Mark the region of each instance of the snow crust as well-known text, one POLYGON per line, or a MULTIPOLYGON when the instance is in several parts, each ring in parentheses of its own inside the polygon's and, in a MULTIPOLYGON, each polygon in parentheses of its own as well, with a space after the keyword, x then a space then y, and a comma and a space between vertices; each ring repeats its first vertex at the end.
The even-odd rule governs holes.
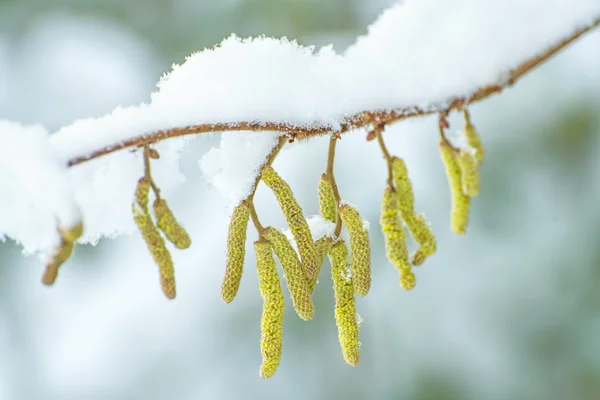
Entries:
MULTIPOLYGON (((143 171, 140 152, 122 151, 67 169, 68 160, 129 139, 162 130, 199 124, 252 122, 261 123, 272 122, 298 126, 325 126, 335 129, 349 116, 365 110, 417 106, 425 108, 439 107, 454 97, 467 97, 484 85, 504 81, 511 69, 600 17, 600 0, 455 0, 451 2, 436 0, 407 0, 391 7, 344 53, 336 53, 330 45, 320 49, 301 46, 294 41, 264 37, 241 39, 233 35, 214 48, 195 53, 162 77, 149 102, 136 107, 118 108, 104 117, 79 120, 50 135, 40 126, 23 126, 10 122, 0 123, 0 232, 22 243, 26 251, 47 250, 56 239, 56 225, 72 222, 80 209, 86 229, 82 241, 94 242, 103 236, 113 236, 133 231, 130 208, 135 183, 143 171)), ((248 195, 260 166, 271 149, 278 134, 272 132, 223 134, 219 149, 210 149, 200 162, 204 176, 233 206, 248 195)), ((164 141, 156 146, 162 157, 153 163, 153 176, 165 194, 172 192, 184 179, 178 168, 178 157, 187 139, 178 138, 164 141)))

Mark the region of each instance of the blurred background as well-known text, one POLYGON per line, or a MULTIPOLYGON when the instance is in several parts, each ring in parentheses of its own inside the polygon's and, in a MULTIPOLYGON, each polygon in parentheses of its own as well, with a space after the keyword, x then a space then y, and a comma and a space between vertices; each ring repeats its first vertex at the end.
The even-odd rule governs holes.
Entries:
MULTIPOLYGON (((177 270, 178 299, 166 302, 159 288, 156 268, 138 236, 101 241, 97 246, 80 246, 52 289, 40 285, 42 267, 36 257, 20 255, 20 248, 10 241, 0 244, 0 399, 419 399, 600 399, 600 212, 600 31, 585 36, 509 90, 472 107, 471 113, 489 153, 482 169, 482 194, 474 201, 468 235, 456 238, 449 230, 450 200, 444 170, 438 156, 436 122, 431 117, 403 122, 387 129, 386 139, 392 152, 406 158, 417 197, 417 209, 426 213, 438 238, 438 253, 417 270, 417 288, 408 294, 398 286, 396 270, 386 261, 378 220, 386 167, 375 143, 365 144, 363 132, 347 135, 338 146, 337 172, 342 198, 357 204, 371 223, 374 280, 370 294, 356 303, 362 317, 360 366, 348 367, 341 357, 333 314, 332 280, 325 265, 314 298, 317 310, 313 322, 300 321, 287 301, 282 364, 274 377, 265 381, 258 377, 261 301, 250 247, 240 292, 233 303, 226 306, 219 297, 229 211, 217 192, 202 181, 197 162, 210 147, 218 144, 218 136, 199 138, 189 144, 181 163, 189 181, 169 200, 194 239, 192 249, 173 253, 177 270)), ((42 123, 53 130, 78 118, 100 116, 117 107, 147 102, 161 74, 193 52, 214 45, 229 34, 286 36, 319 46, 330 43, 342 52, 393 0, 225 0, 221 1, 163 0, 0 0, 0 118, 42 123)), ((274 165, 292 186, 307 215, 318 213, 316 186, 326 158, 326 138, 291 146, 274 165)), ((284 222, 271 195, 261 187, 256 200, 264 222, 283 228, 284 222)), ((451 117, 452 129, 461 129, 460 117, 451 117)), ((250 229, 248 244, 256 235, 250 229)))

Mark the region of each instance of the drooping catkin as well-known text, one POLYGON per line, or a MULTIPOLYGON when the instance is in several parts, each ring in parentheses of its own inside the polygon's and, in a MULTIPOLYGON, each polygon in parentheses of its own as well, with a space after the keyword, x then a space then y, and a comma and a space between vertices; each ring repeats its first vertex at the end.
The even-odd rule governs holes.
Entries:
POLYGON ((480 135, 478 133, 475 126, 471 122, 467 111, 465 110, 464 114, 465 118, 465 135, 467 139, 467 143, 476 151, 474 155, 477 165, 481 165, 483 163, 485 156, 485 149, 481 141, 480 135))
POLYGON ((315 244, 310 229, 300 206, 296 200, 290 187, 270 166, 262 169, 262 179, 271 189, 275 195, 278 201, 296 242, 302 262, 302 266, 307 277, 315 280, 317 276, 317 258, 315 244))
POLYGON ((412 265, 421 265, 427 257, 436 252, 436 240, 426 220, 421 215, 417 216, 414 210, 414 195, 411 182, 408 175, 408 171, 405 163, 403 159, 397 157, 393 157, 392 166, 393 179, 396 187, 399 204, 399 208, 402 218, 406 225, 412 237, 419 246, 419 248, 412 257, 412 265))
POLYGON ((315 242, 317 254, 317 266, 318 264, 317 273, 317 278, 313 279, 309 279, 309 288, 312 293, 316 284, 322 268, 325 258, 329 252, 334 241, 331 237, 325 236, 316 240, 315 242))
POLYGON ((469 150, 461 149, 458 154, 455 153, 457 163, 461 171, 461 180, 462 190, 464 194, 470 197, 476 197, 479 193, 479 173, 477 163, 477 161, 469 150))
POLYGON ((335 316, 339 340, 345 361, 350 365, 354 366, 359 363, 359 331, 357 321, 356 307, 349 262, 347 246, 343 241, 339 241, 332 246, 329 253, 329 257, 332 269, 332 276, 335 299, 335 316))
POLYGON ((160 281, 163 292, 167 298, 172 299, 176 298, 176 289, 173 263, 165 242, 159 231, 153 222, 149 214, 145 213, 137 204, 133 204, 133 212, 134 220, 137 225, 148 248, 155 262, 159 268, 160 281))
POLYGON ((365 296, 369 291, 371 282, 370 251, 369 232, 365 227, 362 219, 358 211, 353 207, 347 204, 343 204, 338 210, 340 216, 350 235, 350 249, 352 260, 352 279, 355 292, 361 296, 365 296))
POLYGON ((454 149, 444 141, 440 141, 439 146, 440 151, 447 175, 452 197, 451 226, 452 231, 457 234, 465 234, 468 225, 470 206, 470 197, 464 194, 462 190, 462 184, 461 171, 456 160, 456 155, 454 149))
POLYGON ((234 299, 238 291, 243 271, 247 230, 250 214, 250 210, 247 203, 243 200, 233 211, 228 230, 226 257, 226 268, 221 289, 221 296, 224 301, 228 303, 234 299))
POLYGON ((46 285, 52 285, 56 280, 60 266, 69 259, 72 254, 73 248, 76 241, 83 233, 83 224, 79 222, 72 227, 67 229, 59 229, 59 234, 61 238, 60 244, 55 250, 51 258, 46 267, 42 277, 42 283, 46 285))
POLYGON ((156 199, 153 204, 155 214, 158 228, 164 233, 167 239, 180 249, 187 249, 191 244, 191 239, 186 231, 177 220, 170 209, 165 199, 156 199))
POLYGON ((275 261, 272 254, 271 246, 266 240, 259 240, 254 243, 256 262, 260 291, 263 301, 263 308, 261 320, 261 342, 260 340, 261 353, 263 361, 260 370, 260 376, 263 378, 269 378, 274 374, 278 367, 281 359, 283 335, 284 307, 284 298, 275 261))
POLYGON ((382 228, 387 256, 390 262, 398 269, 400 277, 400 284, 404 289, 411 290, 414 286, 414 278, 412 286, 406 284, 406 277, 411 275, 414 276, 411 271, 412 266, 408 258, 408 251, 406 243, 406 238, 401 224, 398 215, 400 208, 399 194, 386 186, 383 197, 380 223, 382 228))
POLYGON ((322 217, 327 220, 334 222, 336 222, 337 213, 337 209, 335 200, 332 188, 329 180, 326 174, 322 174, 318 187, 319 201, 320 212, 322 217))
POLYGON ((268 227, 265 231, 264 238, 268 241, 278 258, 283 269, 289 292, 291 296, 294 308, 299 317, 305 320, 311 320, 314 314, 314 307, 311 296, 312 292, 309 286, 309 280, 302 269, 300 261, 296 252, 284 234, 273 227, 268 227))
POLYGON ((148 200, 151 183, 150 178, 144 176, 138 182, 135 193, 135 200, 132 206, 132 211, 135 222, 155 262, 159 268, 159 272, 161 287, 167 298, 172 299, 176 298, 176 288, 175 283, 174 268, 170 253, 166 247, 165 242, 158 229, 153 222, 148 209, 148 200))

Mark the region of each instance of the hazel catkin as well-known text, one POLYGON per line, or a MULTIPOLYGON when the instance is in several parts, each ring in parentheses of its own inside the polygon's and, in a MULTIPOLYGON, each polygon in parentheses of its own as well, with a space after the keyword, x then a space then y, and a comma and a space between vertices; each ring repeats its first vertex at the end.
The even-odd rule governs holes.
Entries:
POLYGON ((168 299, 174 299, 176 296, 176 289, 173 262, 164 240, 156 226, 154 224, 149 214, 143 211, 138 204, 133 204, 133 212, 134 220, 140 231, 155 262, 158 266, 161 286, 163 292, 168 299))
POLYGON ((340 216, 350 235, 350 249, 352 261, 352 279, 355 292, 361 296, 365 296, 369 291, 371 282, 370 251, 369 233, 357 209, 348 204, 344 204, 338 210, 340 216))
POLYGON ((275 253, 281 264, 287 284, 292 300, 294 308, 299 317, 305 320, 311 320, 314 314, 314 307, 311 296, 312 292, 309 286, 309 280, 302 269, 300 261, 296 252, 285 235, 278 230, 272 227, 268 227, 263 234, 264 238, 268 241, 275 253))
POLYGON ((179 249, 187 249, 191 244, 191 239, 186 231, 177 220, 170 209, 165 199, 156 199, 153 204, 154 211, 156 218, 158 227, 165 235, 167 239, 179 249))
POLYGON ((234 299, 238 291, 243 271, 248 221, 249 223, 250 211, 247 202, 243 201, 233 211, 228 229, 226 257, 226 267, 221 289, 221 296, 224 301, 228 303, 234 299))
POLYGON ((276 172, 272 167, 264 167, 261 173, 263 182, 271 188, 278 201, 296 242, 302 262, 302 266, 308 278, 316 279, 317 275, 317 258, 315 244, 310 229, 300 206, 296 200, 290 187, 276 172))
POLYGON ((329 257, 331 265, 332 276, 335 300, 335 317, 338 330, 338 336, 344 359, 348 364, 354 366, 359 363, 359 352, 360 346, 354 290, 352 283, 352 276, 349 272, 350 267, 349 262, 347 246, 342 240, 333 245, 329 253, 329 257))
POLYGON ((452 231, 457 234, 465 234, 468 225, 470 206, 470 197, 463 193, 461 171, 457 163, 455 151, 449 144, 442 140, 439 144, 440 153, 445 167, 452 196, 451 227, 452 231))
POLYGON ((326 256, 327 256, 334 242, 334 239, 328 236, 323 236, 315 241, 316 248, 317 254, 317 278, 313 279, 309 279, 309 288, 312 294, 315 287, 326 256))
POLYGON ((260 376, 263 378, 269 378, 275 373, 280 363, 282 351, 284 313, 284 297, 270 244, 264 240, 259 240, 254 243, 256 262, 260 291, 263 301, 263 308, 261 320, 261 338, 260 343, 261 353, 263 361, 260 370, 260 376))

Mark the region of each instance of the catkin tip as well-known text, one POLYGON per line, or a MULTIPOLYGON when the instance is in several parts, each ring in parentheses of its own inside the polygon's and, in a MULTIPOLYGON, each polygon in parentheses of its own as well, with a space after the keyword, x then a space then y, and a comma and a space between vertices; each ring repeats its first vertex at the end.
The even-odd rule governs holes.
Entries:
POLYGON ((413 272, 409 270, 407 271, 401 271, 400 278, 400 282, 399 282, 402 288, 406 290, 411 290, 415 287, 416 283, 416 278, 414 272, 413 272))

